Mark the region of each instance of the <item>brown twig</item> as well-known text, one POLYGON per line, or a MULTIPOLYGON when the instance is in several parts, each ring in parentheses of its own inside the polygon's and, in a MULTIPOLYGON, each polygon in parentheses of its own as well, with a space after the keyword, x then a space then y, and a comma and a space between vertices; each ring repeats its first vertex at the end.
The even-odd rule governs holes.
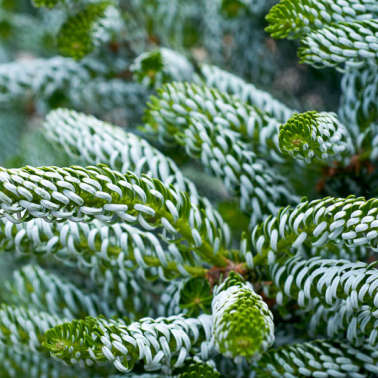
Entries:
POLYGON ((232 271, 237 273, 243 276, 247 274, 247 269, 245 265, 245 264, 240 263, 236 264, 232 261, 231 260, 227 260, 227 265, 224 267, 211 267, 206 274, 206 278, 209 282, 211 288, 222 280, 223 280, 228 277, 229 273, 232 271))

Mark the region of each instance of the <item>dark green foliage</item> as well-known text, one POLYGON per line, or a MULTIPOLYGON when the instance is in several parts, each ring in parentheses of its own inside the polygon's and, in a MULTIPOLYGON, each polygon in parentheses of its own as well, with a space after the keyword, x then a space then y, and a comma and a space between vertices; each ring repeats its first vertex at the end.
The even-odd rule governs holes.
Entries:
POLYGON ((90 4, 73 16, 69 17, 62 26, 57 37, 57 42, 60 53, 64 56, 69 56, 78 60, 81 59, 95 49, 95 41, 93 36, 94 32, 95 24, 101 21, 101 20, 105 15, 106 10, 112 5, 112 1, 103 1, 98 3, 90 4))
POLYGON ((184 366, 174 372, 178 378, 220 378, 221 374, 213 367, 208 364, 201 361, 193 360, 188 360, 184 366))
POLYGON ((197 316, 201 313, 211 313, 211 303, 212 297, 209 282, 202 278, 193 278, 185 282, 181 290, 180 295, 180 300, 179 304, 180 308, 186 311, 187 316, 197 316))

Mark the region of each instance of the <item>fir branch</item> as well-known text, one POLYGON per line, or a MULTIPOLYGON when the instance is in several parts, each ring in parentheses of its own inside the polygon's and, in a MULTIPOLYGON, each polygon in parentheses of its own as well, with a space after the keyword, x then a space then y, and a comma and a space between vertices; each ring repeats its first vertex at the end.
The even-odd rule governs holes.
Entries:
MULTIPOLYGON (((188 274, 180 265, 183 258, 173 244, 164 251, 157 238, 153 234, 143 232, 125 224, 107 225, 97 221, 81 223, 67 221, 50 223, 40 219, 33 220, 19 224, 15 224, 3 219, 0 225, 1 234, 0 243, 1 250, 13 253, 18 257, 51 256, 55 258, 69 269, 78 271, 92 283, 97 288, 102 299, 107 303, 112 303, 111 310, 121 314, 126 314, 131 319, 154 314, 154 307, 152 301, 152 295, 146 295, 146 291, 153 294, 153 289, 146 284, 146 280, 159 277, 165 280, 172 277, 172 266, 174 266, 173 272, 178 271, 177 275, 184 276, 188 274), (164 255, 161 262, 153 257, 154 252, 159 256, 164 255), (164 267, 167 261, 171 263, 165 268, 157 268, 160 264, 164 267), (143 263, 142 255, 150 265, 143 263), (129 248, 134 248, 138 251, 134 255, 134 250, 129 248)), ((197 273, 205 270, 199 267, 200 263, 192 265, 198 266, 189 270, 197 273)))
POLYGON ((299 248, 300 255, 305 258, 309 258, 317 256, 324 258, 337 259, 343 259, 351 261, 363 261, 374 256, 374 250, 371 250, 369 245, 356 246, 338 242, 333 243, 331 242, 325 245, 318 247, 303 245, 299 248))
POLYGON ((183 133, 179 127, 171 131, 177 142, 184 147, 189 156, 200 158, 202 164, 205 168, 223 181, 226 187, 240 198, 240 206, 243 211, 250 215, 250 225, 253 226, 267 214, 276 214, 280 206, 284 204, 298 202, 298 198, 292 194, 293 190, 284 178, 268 165, 264 160, 257 158, 255 154, 249 150, 247 145, 240 140, 239 134, 227 129, 215 126, 205 117, 193 116, 188 121, 187 127, 183 133))
POLYGON ((181 291, 183 287, 186 280, 172 280, 167 286, 162 293, 159 300, 158 307, 158 315, 162 317, 168 317, 177 315, 182 314, 186 315, 186 311, 181 309, 180 306, 181 291))
POLYGON ((220 286, 215 289, 212 305, 213 321, 213 334, 216 346, 219 352, 228 357, 238 358, 245 357, 249 360, 259 358, 260 354, 271 346, 274 340, 274 329, 273 316, 265 303, 260 296, 255 293, 251 285, 243 280, 238 274, 231 272, 229 276, 220 286))
POLYGON ((194 357, 193 359, 190 359, 185 362, 185 365, 180 368, 173 371, 174 377, 179 378, 221 378, 221 374, 217 370, 214 364, 210 361, 203 362, 198 358, 194 357))
POLYGON ((96 221, 81 223, 68 221, 56 223, 48 223, 41 219, 36 219, 19 224, 15 224, 6 220, 0 221, 0 245, 3 251, 15 252, 20 255, 34 256, 40 256, 44 254, 53 255, 62 261, 72 262, 77 265, 86 264, 90 266, 96 264, 102 269, 113 271, 124 270, 128 272, 138 270, 139 275, 143 270, 147 276, 167 280, 175 277, 205 275, 206 270, 201 267, 201 262, 192 254, 180 246, 171 245, 167 247, 151 232, 142 231, 127 224, 115 224, 109 225, 96 221), (150 268, 158 268, 157 272, 150 268))
POLYGON ((349 341, 360 344, 365 343, 375 346, 378 342, 377 320, 375 314, 378 308, 378 271, 375 264, 370 265, 360 262, 354 263, 344 260, 321 259, 317 257, 306 260, 296 257, 288 260, 284 265, 276 264, 271 268, 272 279, 279 290, 276 296, 276 300, 279 305, 286 303, 288 298, 295 298, 299 306, 314 310, 323 304, 330 309, 322 312, 322 316, 326 318, 330 334, 336 333, 340 328, 346 331, 346 337, 349 341), (348 318, 352 323, 343 323, 348 318))
POLYGON ((156 306, 155 301, 159 291, 159 287, 155 277, 159 275, 155 269, 151 269, 151 276, 146 274, 146 270, 138 269, 135 271, 129 271, 122 268, 118 268, 114 262, 98 261, 95 257, 90 264, 81 261, 73 258, 71 263, 64 255, 62 259, 59 255, 59 259, 68 267, 76 269, 81 273, 83 277, 87 277, 89 287, 95 287, 99 296, 116 312, 118 316, 126 316, 131 320, 135 320, 145 316, 156 316, 156 306))
POLYGON ((286 122, 292 115, 294 111, 273 97, 269 93, 256 88, 252 83, 247 83, 239 77, 221 69, 215 66, 207 65, 201 65, 201 75, 196 79, 199 83, 203 81, 206 85, 217 89, 223 93, 227 93, 231 95, 235 95, 241 102, 254 106, 263 111, 269 116, 276 119, 281 122, 286 122))
POLYGON ((369 149, 371 146, 371 135, 365 132, 371 124, 378 124, 378 68, 372 65, 371 67, 355 70, 348 71, 343 75, 341 83, 341 96, 339 110, 340 118, 350 131, 357 142, 358 147, 369 149))
POLYGON ((338 120, 334 113, 310 111, 299 114, 294 114, 285 124, 280 126, 279 138, 279 142, 281 150, 296 158, 303 159, 308 162, 316 158, 321 161, 328 161, 331 159, 344 160, 350 158, 354 151, 351 139, 347 130, 338 120))
POLYGON ((74 365, 80 361, 88 367, 99 362, 108 360, 114 365, 116 369, 124 373, 132 371, 136 363, 140 361, 146 371, 159 370, 164 367, 175 368, 182 366, 192 351, 200 349, 204 355, 210 353, 209 347, 203 343, 210 338, 211 316, 203 315, 196 319, 178 316, 167 318, 158 318, 154 320, 148 317, 127 325, 121 320, 106 320, 102 318, 93 318, 89 317, 83 320, 77 320, 57 326, 46 332, 44 346, 56 357, 74 365))
MULTIPOLYGON (((182 2, 162 0, 156 1, 130 0, 128 9, 130 9, 131 18, 139 20, 139 23, 135 23, 134 29, 139 28, 139 34, 143 32, 147 34, 145 37, 151 36, 158 41, 160 46, 169 46, 178 50, 183 50, 183 46, 187 45, 188 41, 192 44, 192 40, 198 36, 198 24, 195 20, 201 20, 203 16, 202 11, 203 6, 196 1, 191 0, 182 2), (141 30, 140 21, 147 26, 146 30, 141 30)), ((151 47, 156 47, 154 42, 151 47)))
POLYGON ((374 374, 378 373, 377 365, 378 361, 377 351, 367 345, 356 349, 349 345, 344 343, 330 342, 318 340, 300 344, 286 345, 276 349, 272 349, 264 354, 259 362, 255 371, 258 377, 270 376, 279 378, 286 375, 291 377, 306 376, 320 377, 335 376, 345 377, 349 376, 354 377, 366 377, 370 373, 374 374))
POLYGON ((53 167, 9 169, 0 168, 1 207, 4 215, 12 222, 26 221, 35 218, 43 218, 51 220, 60 220, 69 219, 76 222, 85 221, 96 218, 105 222, 119 220, 138 225, 147 230, 161 229, 165 239, 174 244, 186 243, 187 247, 193 250, 207 262, 221 266, 226 265, 226 258, 229 254, 227 247, 229 243, 229 233, 228 228, 219 229, 210 212, 204 211, 190 202, 188 195, 168 187, 158 180, 144 175, 140 178, 131 172, 122 174, 100 165, 86 168, 78 167, 63 168, 53 167))
POLYGON ((377 65, 378 59, 378 20, 373 20, 346 22, 330 25, 307 35, 301 42, 301 46, 298 53, 301 63, 307 63, 317 68, 332 67, 337 67, 342 70, 339 66, 344 65, 346 69, 354 69, 366 66, 372 66, 377 65))
POLYGON ((143 139, 131 133, 126 132, 122 129, 102 121, 92 116, 66 109, 59 109, 51 112, 47 115, 44 125, 47 138, 74 158, 80 158, 88 164, 105 163, 113 169, 123 173, 131 171, 138 175, 145 174, 158 178, 167 185, 173 185, 176 189, 190 193, 192 201, 198 203, 196 186, 184 177, 174 161, 164 155, 143 139))
POLYGON ((122 27, 122 20, 118 10, 112 1, 103 1, 95 3, 91 3, 77 13, 66 20, 60 29, 57 37, 57 41, 59 50, 62 55, 72 57, 79 60, 89 54, 98 46, 110 40, 114 32, 118 32, 122 27))
POLYGON ((277 216, 267 218, 263 224, 256 226, 252 232, 252 245, 257 254, 254 258, 255 264, 273 263, 280 256, 290 255, 291 251, 297 251, 305 244, 314 248, 326 248, 328 243, 332 245, 354 247, 364 246, 374 248, 378 248, 378 200, 374 198, 367 200, 362 197, 358 198, 351 196, 347 198, 335 198, 331 197, 310 201, 305 201, 293 208, 288 207, 281 210, 277 216))
POLYGON ((26 61, 17 61, 0 65, 0 103, 7 103, 27 97, 27 95, 38 96, 38 99, 47 99, 59 90, 65 92, 71 85, 72 81, 72 77, 75 77, 75 81, 82 84, 87 83, 91 80, 92 72, 103 73, 106 68, 100 63, 95 63, 88 60, 79 63, 69 58, 55 57, 47 59, 38 59, 30 60, 26 65, 26 61))
POLYGON ((284 160, 278 146, 278 122, 256 108, 241 102, 235 97, 223 93, 213 88, 186 83, 170 83, 159 89, 157 97, 151 97, 145 119, 146 123, 146 130, 157 135, 160 142, 167 144, 172 143, 175 132, 178 127, 182 130, 187 128, 192 117, 206 119, 215 125, 231 130, 240 134, 244 141, 249 143, 253 150, 259 156, 282 163, 284 160))
POLYGON ((3 304, 0 307, 0 345, 4 344, 15 349, 16 352, 22 353, 25 347, 29 348, 35 352, 40 352, 43 350, 41 344, 43 340, 45 332, 52 327, 53 327, 65 320, 54 315, 44 312, 39 312, 34 310, 21 307, 10 306, 3 304))
MULTIPOLYGON (((167 157, 144 140, 132 134, 90 116, 64 109, 59 109, 49 113, 46 119, 45 128, 49 139, 71 156, 80 158, 89 164, 106 163, 113 169, 125 174, 129 169, 138 175, 145 174, 157 178, 167 185, 172 185, 175 189, 189 193, 191 202, 199 207, 201 212, 205 211, 207 217, 217 228, 221 229, 227 239, 229 232, 228 227, 219 214, 205 198, 199 197, 195 185, 183 175, 173 160, 167 157)), ((182 260, 176 255, 178 263, 182 260)))
MULTIPOLYGON (((244 8, 237 17, 227 17, 221 10, 222 0, 208 1, 203 4, 203 10, 200 16, 203 20, 204 27, 205 27, 202 39, 204 48, 208 54, 211 61, 215 64, 222 67, 231 67, 234 72, 245 77, 251 77, 258 78, 259 82, 269 85, 274 75, 274 72, 278 67, 271 49, 266 44, 267 40, 260 23, 262 14, 273 4, 275 0, 248 0, 248 7, 244 8)), ((232 2, 239 2, 236 0, 229 0, 232 2)))
POLYGON ((106 302, 96 295, 86 293, 65 280, 36 266, 28 265, 13 273, 13 280, 6 282, 6 290, 1 295, 7 303, 23 306, 59 316, 66 319, 82 318, 89 315, 91 316, 104 315, 108 317, 114 315, 106 302))
POLYGON ((312 338, 322 334, 331 339, 346 339, 355 346, 366 345, 367 343, 374 344, 374 338, 376 338, 375 331, 378 326, 378 321, 375 312, 371 306, 363 305, 356 309, 353 305, 353 297, 349 296, 346 300, 341 300, 338 304, 331 307, 319 300, 314 299, 314 304, 303 314, 303 318, 307 325, 307 331, 312 338))
POLYGON ((79 266, 79 270, 85 277, 90 277, 91 285, 98 288, 99 294, 106 303, 110 303, 112 308, 117 312, 118 316, 126 316, 131 320, 135 320, 145 316, 156 316, 156 286, 155 282, 149 283, 144 271, 137 271, 133 274, 123 269, 117 269, 101 264, 90 266, 83 264, 79 266))
POLYGON ((269 25, 265 30, 275 38, 287 38, 294 39, 302 37, 315 29, 319 29, 329 24, 345 21, 347 22, 360 20, 361 21, 372 19, 378 16, 378 7, 375 0, 337 0, 333 1, 323 0, 282 0, 274 6, 273 6, 266 17, 269 25))
MULTIPOLYGON (((370 265, 362 262, 351 262, 347 260, 322 259, 318 257, 314 257, 307 260, 300 257, 294 257, 287 260, 284 264, 276 263, 271 268, 271 275, 273 280, 279 291, 277 295, 277 302, 282 305, 284 297, 295 298, 301 307, 308 307, 313 306, 313 302, 319 297, 320 302, 329 306, 333 306, 342 300, 348 299, 350 307, 356 309, 364 305, 370 306, 373 310, 378 308, 378 271, 374 262, 370 265)), ((378 341, 378 333, 376 336, 378 341)))
POLYGON ((136 58, 130 67, 137 81, 143 84, 144 86, 155 89, 160 87, 164 84, 171 81, 190 81, 194 74, 194 69, 191 63, 184 55, 180 54, 173 50, 165 48, 159 48, 159 49, 143 53, 136 58))
POLYGON ((45 97, 47 97, 54 93, 57 89, 64 88, 68 86, 72 76, 85 81, 89 80, 88 72, 81 66, 70 59, 57 57, 47 60, 39 59, 31 61, 27 66, 24 62, 14 62, 0 65, 0 103, 8 102, 14 99, 25 95, 25 91, 28 90, 45 97))

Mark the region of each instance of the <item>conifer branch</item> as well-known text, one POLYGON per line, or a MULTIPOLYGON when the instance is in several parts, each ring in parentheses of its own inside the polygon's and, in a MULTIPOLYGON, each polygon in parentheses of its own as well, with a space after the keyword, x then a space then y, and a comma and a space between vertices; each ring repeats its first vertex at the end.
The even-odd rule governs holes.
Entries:
POLYGON ((377 337, 375 333, 378 323, 376 313, 371 306, 363 305, 356 309, 353 305, 353 296, 349 296, 348 298, 331 307, 314 298, 312 306, 303 314, 303 319, 308 323, 308 332, 311 337, 322 334, 331 339, 343 339, 347 340, 353 345, 357 346, 371 344, 377 344, 377 337))
POLYGON ((310 64, 317 68, 332 67, 338 67, 342 65, 347 69, 354 69, 362 67, 377 65, 378 59, 378 20, 374 19, 372 20, 348 22, 332 24, 309 34, 301 41, 301 46, 298 53, 301 62, 310 64))
MULTIPOLYGON (((282 305, 289 298, 294 298, 300 307, 304 307, 314 309, 320 305, 328 307, 330 311, 323 311, 323 316, 329 316, 327 320, 330 329, 336 329, 340 322, 332 316, 335 310, 344 310, 354 311, 353 320, 348 326, 344 326, 348 331, 345 337, 350 341, 360 344, 364 342, 374 346, 378 343, 377 320, 375 314, 378 308, 378 271, 375 264, 370 265, 360 262, 354 263, 344 260, 321 259, 317 257, 306 260, 295 257, 282 264, 276 263, 271 270, 271 275, 275 285, 279 290, 276 296, 277 304, 282 305), (361 326, 356 335, 355 328, 357 320, 361 326)), ((341 317, 343 312, 338 312, 341 317)))
POLYGON ((277 216, 267 218, 263 224, 256 226, 252 232, 252 245, 256 253, 253 261, 258 264, 272 263, 280 256, 287 256, 291 254, 291 250, 298 251, 304 244, 314 248, 326 248, 327 244, 340 246, 355 247, 366 246, 374 249, 378 248, 378 202, 376 198, 366 199, 362 197, 358 198, 351 196, 347 198, 335 198, 329 197, 311 201, 305 201, 293 208, 288 207, 281 210, 277 216))
MULTIPOLYGON (((3 219, 0 224, 1 236, 0 247, 3 251, 15 253, 17 257, 37 257, 46 254, 55 258, 69 269, 78 271, 92 282, 98 289, 101 297, 106 303, 112 303, 111 310, 120 313, 126 313, 130 319, 153 314, 153 308, 150 297, 145 292, 147 286, 145 282, 147 278, 154 279, 161 277, 167 280, 165 270, 147 266, 138 260, 139 265, 134 267, 129 255, 135 256, 131 247, 140 248, 140 236, 143 232, 132 227, 129 234, 122 231, 126 225, 108 225, 98 222, 79 223, 70 221, 55 223, 46 222, 40 218, 19 224, 15 224, 7 220, 3 219)), ((176 250, 172 244, 167 253, 163 262, 167 261, 167 255, 173 256, 177 265, 182 257, 177 256, 176 250)), ((152 235, 152 237, 143 239, 145 243, 152 241, 153 251, 159 250, 159 243, 156 237, 152 235)), ((180 276, 187 274, 185 270, 179 269, 180 276)), ((149 247, 145 244, 146 250, 142 249, 148 255, 149 247)), ((172 275, 172 268, 168 272, 172 275)), ((196 269, 201 272, 201 267, 196 269)))
MULTIPOLYGON (((26 66, 25 62, 13 62, 0 65, 0 103, 7 103, 21 98, 25 98, 27 94, 38 96, 42 99, 46 99, 52 95, 58 90, 66 91, 69 87, 73 76, 78 82, 85 83, 90 81, 92 68, 90 62, 86 61, 80 63, 76 62, 69 58, 54 57, 49 59, 37 59, 30 61, 26 66)), ((99 70, 103 67, 97 67, 99 70)))
POLYGON ((319 29, 327 25, 344 21, 347 22, 361 20, 361 21, 376 18, 378 14, 378 6, 374 0, 337 0, 333 1, 321 0, 282 0, 274 6, 273 6, 266 17, 269 25, 265 30, 275 38, 287 38, 294 39, 302 37, 315 29, 319 29))
POLYGON ((296 203, 298 199, 284 178, 282 177, 263 160, 256 157, 254 153, 248 149, 247 145, 240 140, 239 134, 227 129, 215 126, 206 118, 193 115, 188 122, 187 128, 183 131, 178 127, 175 129, 171 128, 171 132, 178 143, 184 147, 189 156, 200 158, 203 166, 225 183, 226 188, 237 195, 240 199, 240 208, 250 215, 250 225, 253 226, 267 214, 276 213, 281 205, 289 203, 296 203))
POLYGON ((133 63, 131 69, 137 81, 143 84, 144 86, 155 89, 160 87, 164 84, 171 81, 190 81, 194 74, 194 69, 190 61, 184 56, 171 49, 165 48, 161 48, 150 52, 146 52, 137 57, 133 63))
POLYGON ((231 95, 235 95, 241 102, 254 106, 263 111, 269 116, 276 119, 281 122, 286 122, 292 115, 294 111, 276 99, 272 97, 269 93, 257 88, 252 83, 247 83, 239 77, 221 69, 215 66, 207 65, 201 65, 201 75, 197 79, 198 82, 204 82, 208 87, 212 87, 217 89, 223 93, 227 93, 231 95))
POLYGON ((90 278, 92 286, 96 287, 100 296, 106 302, 111 304, 111 308, 116 312, 118 316, 126 316, 131 320, 135 320, 147 316, 156 316, 156 306, 155 302, 156 296, 156 292, 155 283, 147 281, 156 277, 158 273, 153 271, 152 277, 148 276, 144 270, 138 270, 135 272, 129 272, 125 270, 113 268, 101 263, 90 266, 83 264, 79 264, 78 270, 85 276, 90 278))
POLYGON ((151 97, 145 119, 146 123, 146 130, 156 134, 160 142, 167 144, 172 144, 175 132, 178 127, 183 131, 190 123, 191 117, 206 119, 215 125, 237 132, 244 141, 249 143, 255 153, 259 156, 283 163, 284 159, 278 147, 278 122, 256 108, 241 102, 236 98, 223 93, 213 88, 186 83, 171 83, 162 87, 158 92, 158 97, 151 97))
POLYGON ((371 145, 371 136, 366 131, 370 125, 378 123, 378 70, 376 66, 348 71, 342 76, 341 87, 342 93, 340 102, 339 111, 340 118, 350 131, 357 142, 358 147, 370 149, 371 145))
POLYGON ((138 271, 138 275, 143 272, 149 277, 160 278, 164 280, 191 275, 205 276, 206 269, 200 267, 202 262, 198 257, 179 245, 171 245, 167 247, 151 232, 142 231, 127 224, 105 224, 98 221, 93 221, 85 223, 67 221, 56 223, 50 223, 40 219, 36 219, 19 224, 15 224, 6 220, 0 221, 0 229, 2 233, 0 237, 0 245, 3 251, 15 252, 22 256, 40 256, 44 254, 53 255, 61 261, 72 263, 77 266, 84 265, 92 266, 97 265, 102 269, 114 272, 121 270, 128 272, 138 271))
POLYGON ((25 347, 30 349, 35 352, 41 352, 43 349, 41 344, 43 341, 44 333, 51 328, 64 321, 64 319, 45 312, 40 312, 30 309, 26 309, 22 307, 10 306, 1 303, 0 308, 0 346, 2 344, 10 346, 15 349, 16 352, 22 353, 25 347))
POLYGON ((133 224, 137 224, 148 231, 160 229, 165 239, 174 244, 184 243, 206 261, 221 266, 225 265, 228 252, 229 237, 228 228, 219 229, 210 212, 203 211, 195 205, 190 203, 188 195, 166 186, 158 180, 145 176, 139 177, 132 173, 122 174, 100 165, 86 168, 78 167, 61 168, 55 167, 44 167, 38 168, 28 167, 17 169, 0 169, 0 187, 1 193, 0 204, 3 214, 12 222, 26 221, 35 218, 42 218, 50 220, 61 220, 68 219, 76 222, 97 219, 107 222, 118 220, 133 224))
MULTIPOLYGON (((110 304, 112 313, 125 314, 131 319, 155 315, 155 307, 153 300, 155 293, 154 286, 157 278, 167 280, 175 276, 186 277, 189 273, 181 267, 182 256, 178 255, 174 248, 164 249, 161 245, 159 255, 163 254, 162 262, 152 257, 148 249, 148 243, 152 242, 151 247, 155 252, 159 245, 158 239, 152 233, 147 238, 141 231, 131 227, 130 234, 124 233, 122 225, 115 225, 107 229, 106 225, 94 222, 87 223, 65 222, 54 224, 37 219, 23 224, 16 224, 6 221, 2 231, 6 236, 1 242, 1 248, 6 251, 12 252, 16 250, 17 256, 26 257, 40 256, 47 253, 46 257, 53 256, 71 272, 81 273, 90 283, 96 287, 96 291, 104 302, 110 304), (133 246, 138 251, 134 254, 138 257, 133 268, 134 251, 128 248, 133 246), (140 257, 143 253, 149 266, 140 257), (155 283, 148 284, 148 280, 155 280, 155 283), (146 246, 140 246, 143 239, 146 246), (163 267, 168 259, 168 267, 163 267), (121 246, 115 248, 111 243, 121 246)), ((202 266, 202 262, 196 262, 193 266, 182 264, 194 275, 204 275, 206 271, 202 266)))
POLYGON ((335 114, 331 113, 311 111, 299 114, 294 114, 285 124, 280 126, 279 141, 281 150, 296 158, 303 159, 308 162, 316 158, 321 161, 338 160, 343 160, 351 157, 354 151, 351 139, 347 130, 338 120, 335 114))
POLYGON ((81 10, 76 14, 68 18, 64 23, 58 33, 57 40, 59 50, 62 55, 72 57, 79 60, 89 54, 99 45, 110 40, 114 32, 119 32, 123 23, 118 10, 112 1, 105 1, 88 4, 85 8, 81 10))
POLYGON ((285 374, 289 374, 292 376, 303 376, 324 377, 333 375, 346 376, 368 376, 369 373, 376 374, 377 372, 378 355, 373 348, 366 346, 356 348, 344 343, 330 342, 318 340, 300 344, 286 345, 276 349, 271 349, 262 356, 255 371, 258 376, 265 377, 267 374, 273 377, 281 377, 285 374))
POLYGON ((122 129, 102 121, 92 116, 66 109, 59 109, 51 112, 47 115, 44 125, 47 138, 60 148, 73 157, 82 159, 87 164, 96 164, 103 163, 108 165, 113 169, 123 173, 131 171, 138 175, 145 174, 158 178, 168 185, 172 184, 176 189, 190 193, 193 202, 198 202, 197 198, 198 194, 195 185, 184 176, 173 160, 164 155, 143 139, 131 133, 126 132, 122 129))
POLYGON ((87 366, 91 366, 100 362, 109 361, 114 365, 116 369, 124 373, 131 372, 137 362, 141 362, 144 369, 148 371, 159 370, 163 368, 176 368, 181 366, 194 350, 200 350, 205 357, 211 351, 206 343, 211 331, 211 316, 203 315, 197 319, 178 316, 166 318, 158 318, 154 320, 148 317, 127 325, 122 319, 110 320, 89 317, 83 320, 77 320, 59 325, 45 333, 44 347, 50 351, 52 355, 69 363, 74 364, 80 361, 87 366))
POLYGON ((175 378, 218 378, 223 377, 217 370, 212 361, 203 362, 198 358, 194 358, 186 361, 184 365, 180 368, 176 369, 173 373, 175 378))
POLYGON ((103 315, 109 317, 114 315, 107 304, 101 298, 94 294, 89 294, 84 292, 65 280, 36 266, 28 265, 13 273, 13 279, 7 282, 5 292, 1 295, 7 303, 23 306, 59 316, 66 319, 81 318, 90 315, 90 316, 103 315))
POLYGON ((243 357, 249 360, 252 359, 258 359, 261 353, 266 350, 273 344, 274 338, 274 328, 273 317, 266 304, 259 295, 255 293, 251 285, 243 280, 238 274, 231 272, 229 276, 220 286, 215 289, 212 305, 213 321, 213 334, 216 346, 219 352, 228 357, 238 358, 243 357))

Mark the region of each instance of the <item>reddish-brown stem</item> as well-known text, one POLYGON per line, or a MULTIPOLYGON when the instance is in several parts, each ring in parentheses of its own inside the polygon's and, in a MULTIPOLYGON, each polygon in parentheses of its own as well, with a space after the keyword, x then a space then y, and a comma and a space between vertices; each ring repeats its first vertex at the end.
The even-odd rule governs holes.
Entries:
POLYGON ((232 271, 237 273, 243 276, 247 274, 247 269, 245 265, 246 264, 240 263, 237 264, 232 261, 227 259, 227 265, 223 267, 219 267, 215 266, 208 270, 206 274, 206 279, 209 281, 211 288, 222 280, 223 280, 228 277, 229 273, 232 271))

